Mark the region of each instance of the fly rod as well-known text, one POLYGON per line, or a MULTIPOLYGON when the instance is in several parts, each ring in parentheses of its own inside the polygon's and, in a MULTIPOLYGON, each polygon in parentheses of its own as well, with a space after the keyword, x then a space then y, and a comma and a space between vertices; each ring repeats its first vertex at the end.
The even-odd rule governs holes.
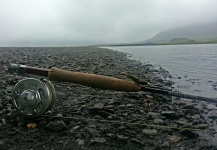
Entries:
POLYGON ((53 67, 49 69, 40 68, 17 64, 10 64, 7 70, 11 73, 15 72, 19 74, 26 75, 34 75, 38 78, 27 78, 20 81, 16 84, 13 90, 12 95, 12 101, 13 105, 17 110, 18 113, 26 117, 34 118, 44 114, 53 107, 56 98, 56 94, 55 89, 49 80, 53 81, 64 82, 68 82, 72 83, 100 89, 105 90, 109 90, 131 92, 136 92, 141 91, 161 94, 191 99, 209 102, 217 103, 217 99, 210 98, 185 94, 178 92, 174 92, 170 90, 148 85, 141 86, 137 83, 112 77, 101 75, 69 71, 60 69, 53 67))
POLYGON ((161 94, 174 96, 178 97, 191 99, 217 103, 217 99, 210 98, 185 94, 178 92, 173 92, 173 91, 155 87, 147 86, 141 86, 134 82, 129 81, 107 76, 94 74, 85 73, 69 71, 64 70, 53 67, 51 69, 47 69, 28 66, 24 65, 14 64, 10 64, 9 69, 8 67, 9 72, 16 72, 22 74, 31 74, 46 77, 51 81, 68 82, 72 83, 100 89, 105 90, 123 91, 128 92, 135 92, 142 91, 161 94))

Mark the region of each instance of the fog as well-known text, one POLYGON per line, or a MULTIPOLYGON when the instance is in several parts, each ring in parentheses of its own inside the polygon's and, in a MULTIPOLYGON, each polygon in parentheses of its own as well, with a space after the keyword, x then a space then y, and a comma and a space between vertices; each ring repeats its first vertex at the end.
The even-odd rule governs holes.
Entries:
POLYGON ((206 23, 217 22, 217 0, 90 0, 29 0, 0 0, 0 46, 65 46, 84 45, 106 43, 133 42, 143 41, 152 37, 161 31, 173 28, 206 23))

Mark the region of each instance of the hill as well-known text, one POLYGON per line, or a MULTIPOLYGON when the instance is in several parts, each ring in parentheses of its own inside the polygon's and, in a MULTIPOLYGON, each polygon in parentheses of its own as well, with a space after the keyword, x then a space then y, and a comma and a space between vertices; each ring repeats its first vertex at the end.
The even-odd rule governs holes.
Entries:
POLYGON ((216 23, 204 24, 196 25, 185 27, 172 29, 163 31, 157 34, 153 37, 152 38, 142 42, 140 43, 148 43, 165 44, 190 44, 209 43, 217 43, 217 21, 216 23))

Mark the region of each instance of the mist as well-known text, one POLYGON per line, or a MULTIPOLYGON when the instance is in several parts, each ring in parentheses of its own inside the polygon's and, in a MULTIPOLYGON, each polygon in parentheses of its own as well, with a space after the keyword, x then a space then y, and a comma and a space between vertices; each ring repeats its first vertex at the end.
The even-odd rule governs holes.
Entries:
POLYGON ((136 42, 143 41, 152 37, 156 34, 163 30, 197 24, 201 24, 217 22, 217 0, 134 0, 93 0, 89 1, 79 0, 45 0, 47 1, 39 0, 0 0, 0 46, 63 46, 86 45, 105 43, 136 42))

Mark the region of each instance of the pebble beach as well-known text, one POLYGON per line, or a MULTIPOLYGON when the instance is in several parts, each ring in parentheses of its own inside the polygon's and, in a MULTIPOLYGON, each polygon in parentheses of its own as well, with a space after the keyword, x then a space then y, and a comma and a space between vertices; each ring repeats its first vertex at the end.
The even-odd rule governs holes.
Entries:
POLYGON ((172 77, 168 72, 162 68, 158 71, 150 64, 145 64, 135 60, 129 60, 126 53, 95 47, 4 47, 0 48, 0 149, 4 150, 21 149, 31 150, 42 149, 103 149, 107 150, 114 149, 130 149, 135 150, 139 149, 148 150, 186 150, 184 149, 198 150, 217 149, 217 113, 216 104, 209 103, 178 98, 146 92, 125 92, 102 90, 69 83, 52 82, 56 91, 57 98, 52 109, 44 115, 33 119, 25 118, 17 113, 12 104, 11 99, 11 94, 16 83, 26 77, 15 74, 9 74, 7 68, 10 63, 21 64, 43 68, 48 68, 55 67, 66 70, 80 72, 110 76, 126 80, 131 80, 122 74, 132 75, 153 85, 165 88, 171 88, 172 82, 164 79, 172 77), (29 125, 34 123, 34 127, 29 125))

